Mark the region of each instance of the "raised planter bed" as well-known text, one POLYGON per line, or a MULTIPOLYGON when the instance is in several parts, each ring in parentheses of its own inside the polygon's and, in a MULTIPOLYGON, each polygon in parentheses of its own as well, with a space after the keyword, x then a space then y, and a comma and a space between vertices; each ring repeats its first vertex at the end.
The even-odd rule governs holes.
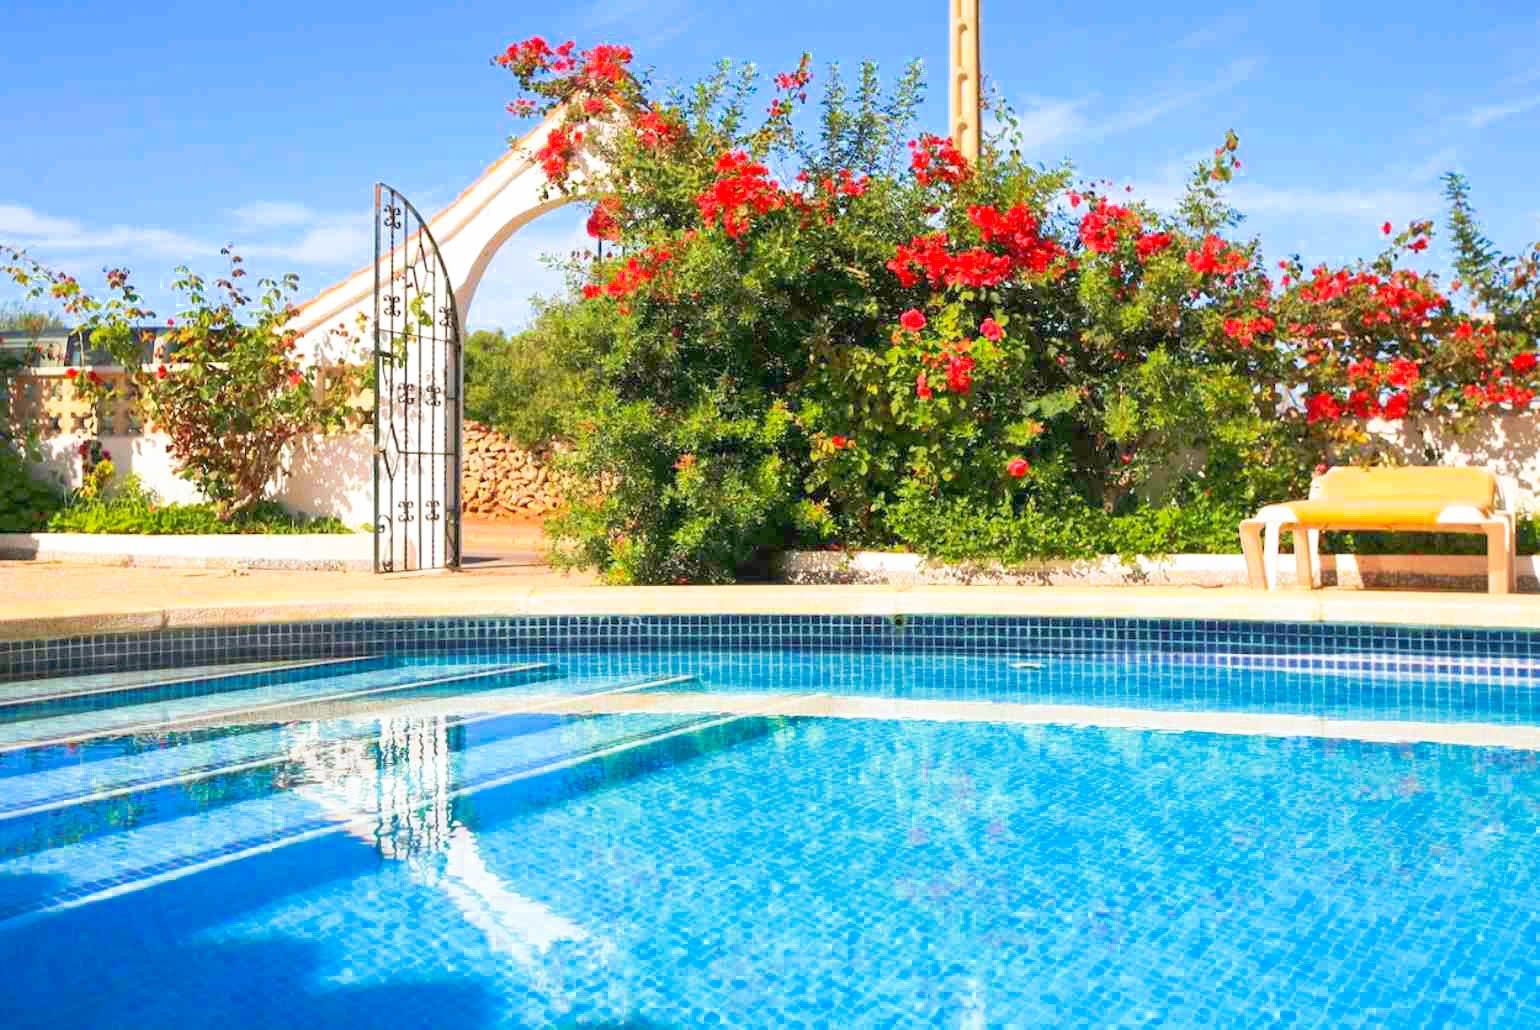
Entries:
POLYGON ((295 569, 369 572, 373 568, 374 538, 369 533, 336 534, 131 535, 121 534, 40 533, 36 534, 0 534, 0 558, 77 562, 114 565, 214 568, 295 569))
MULTIPOLYGON (((915 554, 868 551, 792 551, 781 556, 776 569, 778 579, 797 584, 848 583, 912 585, 975 584, 1090 586, 1142 585, 1244 586, 1248 580, 1245 561, 1242 554, 1204 555, 1184 554, 1124 561, 1114 555, 1095 559, 1035 561, 1008 568, 999 562, 950 563, 930 560, 915 554)), ((1326 586, 1486 590, 1486 564, 1483 555, 1419 555, 1373 556, 1322 555, 1323 581, 1326 586)), ((1540 592, 1540 570, 1533 555, 1518 558, 1518 585, 1520 592, 1540 592)), ((1280 564, 1280 582, 1294 585, 1294 562, 1286 554, 1280 564)))

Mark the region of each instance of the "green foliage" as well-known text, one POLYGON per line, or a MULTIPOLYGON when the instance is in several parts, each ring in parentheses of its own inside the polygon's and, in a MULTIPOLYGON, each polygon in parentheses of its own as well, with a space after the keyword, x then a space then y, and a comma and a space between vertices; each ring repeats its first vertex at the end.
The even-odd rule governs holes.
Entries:
POLYGON ((538 448, 551 442, 584 404, 588 388, 580 368, 570 367, 563 361, 562 342, 585 329, 571 323, 584 317, 581 311, 570 306, 557 305, 543 307, 530 328, 509 338, 501 332, 483 330, 471 334, 465 341, 465 418, 490 424, 526 448, 538 448))
MULTIPOLYGON (((360 379, 356 372, 335 376, 324 393, 318 388, 316 366, 303 366, 294 353, 299 335, 289 325, 298 311, 291 301, 298 288, 298 276, 258 280, 254 294, 245 291, 243 260, 226 248, 228 272, 212 282, 182 266, 172 284, 182 314, 155 343, 150 366, 143 363, 150 340, 139 326, 151 317, 125 269, 107 269, 105 297, 89 295, 74 278, 46 268, 22 252, 0 245, 6 273, 33 298, 52 298, 87 332, 92 348, 108 353, 146 400, 156 428, 165 433, 179 475, 195 484, 225 520, 262 500, 291 446, 307 435, 335 432, 358 422, 360 414, 350 407, 360 379)), ((101 406, 119 387, 90 369, 72 379, 76 392, 101 406)), ((429 324, 432 316, 419 310, 417 325, 429 324)))
POLYGON ((214 504, 165 504, 130 474, 93 498, 78 494, 47 519, 46 531, 103 534, 141 534, 146 535, 347 533, 351 531, 336 518, 310 518, 292 513, 273 501, 254 502, 230 518, 223 518, 214 504))
POLYGON ((17 447, 0 444, 0 532, 29 533, 43 531, 53 513, 66 502, 63 492, 43 478, 32 472, 23 454, 17 447))

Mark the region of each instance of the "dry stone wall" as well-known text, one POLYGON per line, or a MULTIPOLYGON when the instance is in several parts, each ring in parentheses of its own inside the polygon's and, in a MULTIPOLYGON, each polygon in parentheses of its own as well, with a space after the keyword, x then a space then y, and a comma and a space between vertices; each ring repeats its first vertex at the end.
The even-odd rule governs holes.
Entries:
POLYGON ((465 421, 463 435, 462 500, 465 513, 511 519, 538 517, 548 514, 560 505, 560 495, 548 466, 549 453, 523 449, 505 435, 482 423, 465 421))

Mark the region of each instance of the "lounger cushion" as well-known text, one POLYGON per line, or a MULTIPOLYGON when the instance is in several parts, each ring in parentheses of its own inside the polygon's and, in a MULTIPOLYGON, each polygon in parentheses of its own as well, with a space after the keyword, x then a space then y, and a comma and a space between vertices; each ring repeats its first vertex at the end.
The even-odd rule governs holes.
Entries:
POLYGON ((1319 481, 1321 499, 1367 501, 1375 500, 1439 502, 1444 505, 1464 504, 1490 511, 1496 503, 1497 481, 1492 472, 1483 468, 1455 467, 1407 467, 1375 468, 1339 467, 1328 471, 1319 481))
POLYGON ((1458 524, 1467 525, 1484 521, 1490 517, 1492 509, 1468 504, 1448 504, 1443 501, 1408 497, 1406 498, 1373 500, 1359 499, 1323 499, 1291 502, 1287 504, 1267 506, 1258 516, 1266 521, 1347 528, 1413 527, 1458 524))

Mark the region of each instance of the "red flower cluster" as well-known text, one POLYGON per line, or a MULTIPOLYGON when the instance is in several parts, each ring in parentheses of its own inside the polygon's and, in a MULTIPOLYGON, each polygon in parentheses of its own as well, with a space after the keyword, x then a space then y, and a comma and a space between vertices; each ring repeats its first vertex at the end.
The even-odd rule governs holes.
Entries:
POLYGON ((972 173, 967 161, 949 139, 924 133, 920 138, 909 142, 911 153, 911 166, 917 181, 923 185, 928 185, 933 182, 959 183, 972 173))
POLYGON ((1243 252, 1230 246, 1226 241, 1214 234, 1210 234, 1205 237, 1200 250, 1189 250, 1186 255, 1186 261, 1191 269, 1201 275, 1233 275, 1245 270, 1249 265, 1249 260, 1243 252))
POLYGON ((1024 458, 1019 456, 1012 459, 1006 466, 1006 471, 1011 477, 1019 479, 1025 477, 1030 471, 1031 467, 1029 462, 1024 458))
POLYGON ((620 238, 620 227, 616 217, 621 211, 621 202, 619 196, 606 196, 600 200, 587 220, 586 227, 587 234, 596 239, 614 241, 620 238))
POLYGON ((576 44, 570 40, 553 49, 543 37, 536 36, 524 41, 513 43, 501 54, 493 59, 496 64, 509 68, 517 74, 529 74, 541 71, 548 71, 560 74, 570 70, 574 66, 570 56, 576 44))
POLYGON ((649 247, 639 255, 628 258, 604 285, 590 284, 583 285, 582 292, 585 299, 594 299, 604 295, 616 298, 623 298, 632 294, 657 277, 674 256, 673 251, 666 246, 649 247))
POLYGON ((1099 198, 1096 204, 1082 218, 1079 231, 1081 242, 1087 249, 1099 253, 1109 253, 1116 248, 1121 235, 1138 233, 1141 227, 1138 216, 1130 209, 1108 203, 1105 198, 1099 198))
POLYGON ((935 389, 941 388, 960 395, 970 394, 973 384, 972 375, 977 363, 968 352, 972 346, 971 341, 957 341, 944 346, 941 353, 923 356, 921 360, 931 369, 944 370, 946 378, 945 386, 931 385, 928 372, 922 370, 916 377, 916 396, 921 399, 931 399, 935 389))
POLYGON ((987 205, 970 206, 967 217, 978 228, 982 242, 1004 245, 1015 267, 1035 273, 1043 273, 1066 252, 1058 242, 1041 236, 1039 220, 1025 204, 1018 203, 1003 213, 987 205))
POLYGON ((518 98, 507 105, 508 113, 517 117, 528 117, 536 111, 536 103, 531 98, 518 98))
POLYGON ((1275 320, 1269 316, 1263 315, 1254 318, 1246 319, 1232 317, 1225 320, 1222 326, 1224 333, 1244 348, 1250 348, 1259 335, 1272 332, 1276 326, 1275 320))
POLYGON ((564 126, 559 126, 551 130, 544 145, 534 154, 548 179, 559 181, 568 174, 578 146, 583 140, 583 130, 570 130, 564 126))
POLYGON ((997 342, 1003 338, 1004 334, 1003 328, 994 318, 990 317, 985 319, 980 325, 979 330, 981 336, 993 342, 997 342))
POLYGON ((841 450, 846 449, 853 445, 853 440, 846 436, 837 434, 830 437, 830 444, 836 450, 841 450))
POLYGON ((633 58, 633 51, 628 46, 608 44, 600 44, 582 53, 582 74, 589 82, 614 84, 620 82, 628 75, 627 66, 633 58))
POLYGON ((1141 235, 1135 242, 1135 246, 1137 257, 1140 262, 1145 262, 1153 255, 1168 248, 1173 242, 1173 238, 1170 233, 1161 232, 1141 235))
POLYGON ((899 322, 904 329, 911 332, 918 332, 924 329, 927 323, 925 315, 917 309, 908 309, 900 317, 899 322))
POLYGON ((696 202, 701 218, 706 225, 713 226, 720 218, 724 230, 730 238, 740 238, 748 231, 753 218, 785 206, 785 195, 777 183, 770 179, 767 167, 750 159, 744 151, 732 151, 721 154, 714 167, 718 177, 711 187, 697 195, 696 202))
POLYGON ((677 141, 681 135, 681 128, 653 110, 647 110, 636 116, 633 123, 639 141, 645 148, 654 149, 677 141))

